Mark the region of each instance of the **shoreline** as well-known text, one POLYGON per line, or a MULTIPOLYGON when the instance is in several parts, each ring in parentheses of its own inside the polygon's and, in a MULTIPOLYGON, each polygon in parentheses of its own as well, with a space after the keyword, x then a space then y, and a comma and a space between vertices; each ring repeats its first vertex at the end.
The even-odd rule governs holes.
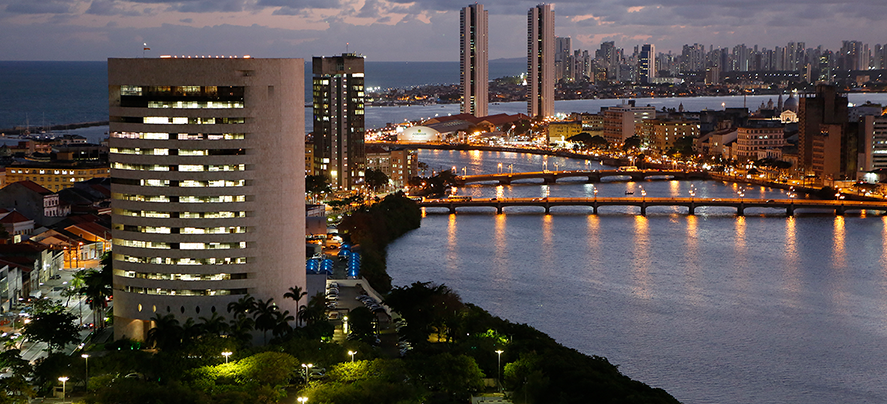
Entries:
POLYGON ((35 132, 30 132, 29 127, 0 128, 0 133, 6 136, 17 135, 22 135, 26 133, 32 134, 43 134, 35 131, 43 130, 48 132, 51 131, 61 130, 60 131, 92 127, 109 125, 109 121, 98 121, 84 122, 65 124, 58 124, 49 126, 48 128, 43 126, 34 126, 33 128, 35 132))

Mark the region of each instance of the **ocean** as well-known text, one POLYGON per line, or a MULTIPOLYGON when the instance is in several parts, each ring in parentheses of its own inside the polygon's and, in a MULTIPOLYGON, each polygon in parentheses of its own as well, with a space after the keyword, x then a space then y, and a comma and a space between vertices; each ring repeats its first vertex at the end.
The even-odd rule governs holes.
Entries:
MULTIPOLYGON (((107 63, 103 61, 95 62, 45 62, 0 61, 0 130, 25 126, 36 127, 108 120, 107 83, 107 63)), ((457 84, 459 80, 459 62, 384 62, 366 61, 366 87, 405 88, 429 84, 457 84)), ((490 61, 490 78, 518 75, 526 71, 526 63, 507 61, 490 61)), ((310 61, 305 64, 305 101, 311 100, 311 66, 310 61)))

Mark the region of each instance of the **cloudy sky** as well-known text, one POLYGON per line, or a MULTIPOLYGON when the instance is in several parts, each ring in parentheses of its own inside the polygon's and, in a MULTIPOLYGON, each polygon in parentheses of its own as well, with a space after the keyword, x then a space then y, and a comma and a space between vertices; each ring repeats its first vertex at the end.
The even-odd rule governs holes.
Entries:
MULTIPOLYGON (((7 0, 0 0, 0 60, 103 60, 109 57, 141 57, 144 42, 152 49, 147 55, 251 55, 255 57, 304 57, 337 54, 349 49, 377 61, 457 61, 459 10, 469 2, 450 0, 7 0)), ((821 45, 833 50, 840 47, 841 40, 859 40, 870 44, 887 43, 887 0, 872 0, 571 0, 555 2, 556 35, 573 37, 573 48, 594 49, 604 40, 614 40, 619 47, 630 49, 638 44, 653 43, 659 52, 678 51, 685 42, 728 47, 741 43, 771 48, 792 41, 804 41, 809 48, 821 45)), ((489 12, 491 59, 525 56, 526 12, 539 1, 491 0, 482 3, 489 12)))

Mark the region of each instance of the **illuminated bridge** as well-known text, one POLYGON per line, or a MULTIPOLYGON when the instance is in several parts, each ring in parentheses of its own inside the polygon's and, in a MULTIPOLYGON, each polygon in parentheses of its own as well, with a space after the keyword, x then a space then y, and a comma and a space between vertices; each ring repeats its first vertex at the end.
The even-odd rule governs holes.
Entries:
POLYGON ((481 208, 486 207, 495 208, 500 215, 506 207, 541 207, 548 215, 552 207, 565 206, 584 206, 591 207, 594 214, 598 214, 598 208, 604 206, 638 206, 642 215, 646 215, 647 207, 662 206, 675 206, 686 207, 690 215, 694 214, 697 207, 734 207, 738 215, 743 216, 746 208, 768 208, 782 210, 791 217, 797 209, 819 209, 832 210, 839 216, 847 212, 867 210, 887 212, 887 201, 812 200, 794 199, 710 198, 681 197, 675 198, 649 197, 599 197, 597 198, 477 198, 468 200, 452 199, 425 200, 417 203, 422 208, 444 208, 454 214, 458 208, 481 208))
POLYGON ((501 185, 509 185, 514 181, 525 180, 542 179, 545 184, 552 184, 563 178, 581 177, 586 178, 588 182, 600 182, 603 177, 628 177, 632 181, 642 181, 648 179, 708 179, 708 174, 703 171, 659 170, 641 170, 633 171, 611 170, 574 170, 572 171, 550 171, 470 175, 456 176, 455 181, 456 185, 463 186, 468 183, 497 182, 501 185))

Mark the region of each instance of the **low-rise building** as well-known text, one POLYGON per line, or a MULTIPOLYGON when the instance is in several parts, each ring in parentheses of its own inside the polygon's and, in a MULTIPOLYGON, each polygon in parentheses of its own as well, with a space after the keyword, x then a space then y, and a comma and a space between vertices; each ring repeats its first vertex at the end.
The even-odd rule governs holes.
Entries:
POLYGON ((549 143, 563 143, 569 138, 582 132, 582 123, 578 121, 565 121, 561 122, 552 122, 548 123, 548 139, 549 143))
POLYGON ((782 154, 780 149, 785 146, 784 135, 784 128, 780 121, 768 120, 750 120, 748 125, 738 128, 737 133, 737 141, 736 156, 753 160, 764 158, 780 158, 782 154))
POLYGON ((409 179, 419 175, 417 151, 403 148, 392 148, 376 145, 368 145, 366 148, 367 164, 367 168, 381 171, 388 176, 390 184, 396 188, 403 188, 407 186, 409 179))
POLYGON ((676 140, 686 137, 695 137, 699 136, 700 130, 700 125, 698 120, 693 120, 679 119, 675 120, 661 119, 644 121, 644 124, 648 124, 651 126, 648 141, 649 146, 660 151, 666 151, 673 147, 676 140))
POLYGON ((35 163, 13 164, 5 168, 7 183, 22 181, 32 181, 51 191, 57 191, 69 187, 76 182, 88 180, 94 178, 110 178, 110 169, 107 164, 63 163, 57 162, 55 163, 35 163))

